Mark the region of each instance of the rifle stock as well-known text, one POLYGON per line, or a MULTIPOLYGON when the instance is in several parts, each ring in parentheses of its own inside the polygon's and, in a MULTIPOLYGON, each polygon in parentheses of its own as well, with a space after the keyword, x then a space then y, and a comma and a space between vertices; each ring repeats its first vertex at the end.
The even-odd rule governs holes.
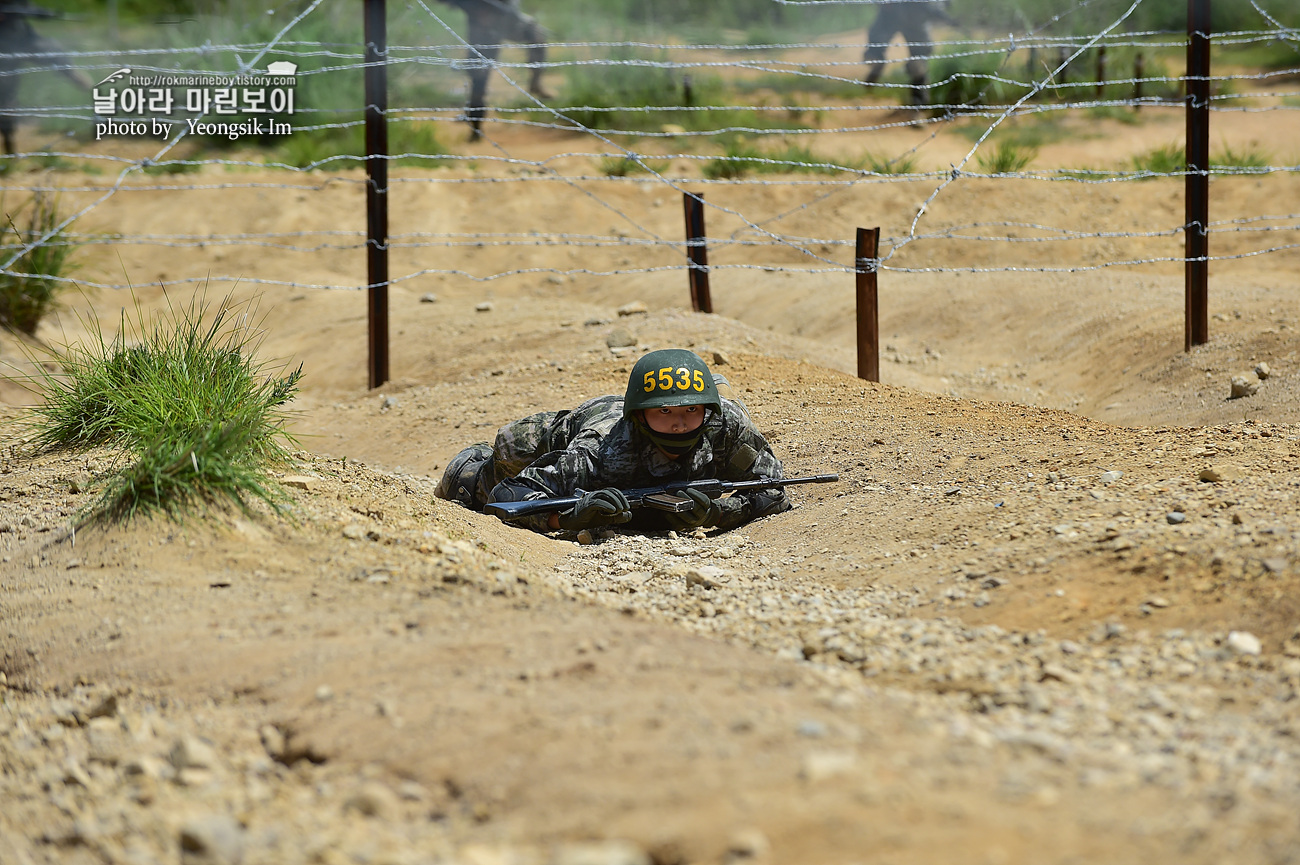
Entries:
MULTIPOLYGON (((686 489, 696 489, 714 498, 728 492, 750 489, 769 489, 801 484, 835 482, 839 480, 839 473, 826 473, 810 476, 781 479, 761 479, 731 482, 714 479, 703 479, 692 481, 677 481, 654 487, 638 488, 623 491, 633 509, 649 506, 644 500, 649 496, 665 493, 678 493, 686 489)), ((514 520, 536 515, 560 512, 572 507, 579 501, 580 495, 512 502, 494 502, 486 504, 484 511, 505 521, 514 520)))

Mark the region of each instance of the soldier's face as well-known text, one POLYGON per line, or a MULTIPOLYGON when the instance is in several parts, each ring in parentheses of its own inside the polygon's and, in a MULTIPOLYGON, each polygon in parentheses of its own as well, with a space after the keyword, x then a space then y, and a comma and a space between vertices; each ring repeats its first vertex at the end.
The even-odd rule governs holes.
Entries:
POLYGON ((644 410, 644 419, 647 426, 652 430, 659 433, 681 434, 694 431, 700 427, 704 420, 705 408, 699 405, 689 405, 687 406, 669 406, 644 410))

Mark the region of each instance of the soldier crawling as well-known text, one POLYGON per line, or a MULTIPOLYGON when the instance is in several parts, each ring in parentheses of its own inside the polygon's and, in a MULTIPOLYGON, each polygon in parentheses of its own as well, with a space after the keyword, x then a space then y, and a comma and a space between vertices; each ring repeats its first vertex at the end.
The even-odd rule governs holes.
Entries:
POLYGON ((946 0, 920 0, 920 2, 894 2, 883 4, 866 33, 867 46, 864 55, 864 62, 870 65, 863 81, 869 84, 877 83, 883 71, 885 51, 895 34, 900 34, 909 52, 906 70, 911 87, 910 96, 912 105, 919 106, 929 103, 928 61, 932 48, 929 26, 932 22, 955 23, 945 10, 946 0))
POLYGON ((18 92, 21 79, 20 70, 25 66, 55 67, 79 86, 89 89, 93 84, 84 73, 71 67, 59 44, 36 33, 28 18, 33 17, 55 18, 55 13, 37 6, 19 2, 0 2, 0 139, 6 154, 14 154, 13 138, 19 117, 14 111, 18 103, 18 92), (46 57, 18 57, 17 54, 42 54, 46 57))
POLYGON ((503 43, 510 42, 527 45, 528 61, 531 67, 529 91, 542 100, 552 98, 542 87, 541 79, 546 56, 546 33, 534 18, 522 12, 518 0, 441 0, 466 12, 468 27, 467 67, 470 80, 470 90, 464 117, 471 124, 471 140, 482 138, 481 124, 486 115, 486 93, 492 65, 498 57, 503 43))
POLYGON ((687 349, 666 349, 648 353, 633 366, 625 396, 610 395, 590 399, 571 411, 540 412, 499 429, 494 446, 484 441, 462 451, 450 461, 434 495, 480 511, 489 502, 534 500, 579 495, 579 501, 568 511, 520 518, 517 523, 537 531, 576 530, 623 524, 638 530, 716 528, 727 530, 763 516, 788 510, 791 506, 783 489, 749 489, 718 500, 694 489, 684 490, 692 509, 678 513, 631 508, 623 490, 682 480, 715 479, 731 481, 783 478, 783 467, 740 403, 718 394, 719 383, 726 389, 725 379, 712 375, 702 358, 687 349))

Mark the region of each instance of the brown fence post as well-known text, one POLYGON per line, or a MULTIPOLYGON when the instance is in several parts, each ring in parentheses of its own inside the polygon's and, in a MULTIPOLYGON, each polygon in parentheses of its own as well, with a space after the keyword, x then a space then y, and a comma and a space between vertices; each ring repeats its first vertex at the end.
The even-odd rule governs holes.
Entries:
POLYGON ((1186 118, 1185 235, 1185 351, 1208 341, 1208 181, 1209 159, 1210 37, 1211 33, 1210 0, 1188 0, 1188 35, 1186 86, 1186 118))
POLYGON ((1144 67, 1144 57, 1143 53, 1139 51, 1135 56, 1134 67, 1134 87, 1133 96, 1135 103, 1134 107, 1135 112, 1140 111, 1145 70, 1144 67))
POLYGON ((389 380, 388 251, 387 159, 388 143, 386 124, 387 95, 386 90, 387 43, 386 38, 386 0, 364 0, 365 69, 364 76, 365 109, 364 113, 367 183, 367 280, 369 367, 369 388, 377 388, 389 380))
POLYGON ((857 374, 859 378, 879 383, 879 348, 877 284, 879 227, 873 228, 858 228, 856 235, 855 267, 857 336, 857 374))
POLYGON ((695 312, 713 313, 709 283, 707 253, 707 238, 705 232, 703 202, 703 193, 683 192, 683 200, 685 213, 687 248, 690 263, 688 271, 692 308, 695 312))
POLYGON ((1095 67, 1096 75, 1095 94, 1099 99, 1103 96, 1106 76, 1106 49, 1104 45, 1097 49, 1095 67))

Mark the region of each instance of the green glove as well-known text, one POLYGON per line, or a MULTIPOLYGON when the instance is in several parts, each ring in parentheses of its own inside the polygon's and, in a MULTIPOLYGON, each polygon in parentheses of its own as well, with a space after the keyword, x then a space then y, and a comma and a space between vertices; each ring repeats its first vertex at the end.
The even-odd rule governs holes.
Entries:
POLYGON ((626 523, 632 519, 630 504, 623 492, 615 488, 605 488, 597 491, 583 493, 573 509, 559 514, 557 520, 559 528, 567 530, 577 530, 609 525, 626 523))
POLYGON ((718 502, 699 490, 687 488, 680 492, 692 500, 693 506, 691 510, 675 513, 667 513, 665 516, 670 526, 677 530, 684 530, 715 525, 721 512, 718 502))

